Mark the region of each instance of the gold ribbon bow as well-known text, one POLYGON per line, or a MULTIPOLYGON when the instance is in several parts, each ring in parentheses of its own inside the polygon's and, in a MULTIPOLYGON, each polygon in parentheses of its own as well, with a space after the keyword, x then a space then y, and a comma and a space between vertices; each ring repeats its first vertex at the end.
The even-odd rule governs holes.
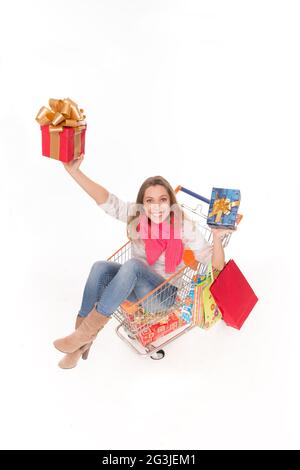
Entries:
POLYGON ((74 101, 69 98, 62 99, 54 99, 50 98, 49 103, 50 109, 44 106, 41 107, 35 119, 41 125, 49 125, 49 132, 61 132, 63 129, 63 127, 75 127, 79 129, 77 130, 84 128, 86 124, 84 120, 86 116, 83 113, 83 109, 79 109, 78 105, 74 101))
POLYGON ((215 199, 212 210, 207 217, 211 217, 216 216, 215 221, 218 224, 221 220, 222 215, 228 215, 231 211, 232 207, 239 206, 240 202, 241 201, 235 201, 231 202, 230 199, 226 198, 215 199))

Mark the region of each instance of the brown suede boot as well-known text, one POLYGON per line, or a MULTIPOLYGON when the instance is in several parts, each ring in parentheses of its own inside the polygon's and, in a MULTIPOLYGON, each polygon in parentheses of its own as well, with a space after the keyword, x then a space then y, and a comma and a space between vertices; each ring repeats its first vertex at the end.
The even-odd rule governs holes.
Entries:
POLYGON ((94 307, 90 313, 84 319, 78 328, 71 334, 63 338, 54 341, 54 346, 62 352, 67 353, 72 353, 95 339, 98 333, 105 325, 109 321, 110 317, 104 315, 98 312, 94 307))
POLYGON ((71 353, 67 353, 59 362, 58 364, 60 368, 65 369, 69 369, 74 368, 77 364, 80 358, 81 357, 82 357, 84 353, 88 351, 92 343, 88 343, 77 350, 71 353))
MULTIPOLYGON (((72 353, 67 354, 60 360, 58 364, 60 368, 67 369, 74 368, 77 364, 78 360, 82 357, 82 359, 87 359, 92 342, 91 342, 86 345, 81 348, 80 348, 72 353)), ((78 315, 77 314, 75 325, 75 329, 77 329, 85 318, 78 315)))

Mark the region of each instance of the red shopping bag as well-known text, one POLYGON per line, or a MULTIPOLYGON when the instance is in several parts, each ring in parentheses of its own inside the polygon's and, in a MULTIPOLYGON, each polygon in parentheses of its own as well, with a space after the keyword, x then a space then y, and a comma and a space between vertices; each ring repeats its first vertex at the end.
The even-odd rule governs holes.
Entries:
POLYGON ((244 276, 234 261, 230 260, 225 266, 213 283, 209 288, 222 314, 223 319, 227 325, 235 328, 240 329, 258 300, 256 295, 244 276))

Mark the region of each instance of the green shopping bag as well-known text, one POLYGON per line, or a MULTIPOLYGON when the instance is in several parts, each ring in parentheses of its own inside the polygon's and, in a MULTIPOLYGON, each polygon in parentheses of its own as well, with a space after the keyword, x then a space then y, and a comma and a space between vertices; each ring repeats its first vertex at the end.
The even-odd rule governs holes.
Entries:
POLYGON ((204 329, 208 329, 215 325, 222 317, 217 305, 210 291, 210 287, 214 281, 214 277, 217 277, 220 271, 213 269, 211 263, 208 266, 206 274, 202 276, 199 276, 195 284, 193 313, 194 323, 198 326, 204 329))

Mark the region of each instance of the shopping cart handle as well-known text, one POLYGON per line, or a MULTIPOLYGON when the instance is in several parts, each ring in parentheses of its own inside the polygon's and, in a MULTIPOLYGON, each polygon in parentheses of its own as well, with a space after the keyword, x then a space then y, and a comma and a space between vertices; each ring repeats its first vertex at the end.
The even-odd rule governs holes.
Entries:
POLYGON ((175 193, 177 193, 179 191, 185 192, 186 193, 208 204, 210 204, 210 199, 205 198, 205 197, 198 194, 188 189, 181 186, 179 186, 175 189, 175 193))

